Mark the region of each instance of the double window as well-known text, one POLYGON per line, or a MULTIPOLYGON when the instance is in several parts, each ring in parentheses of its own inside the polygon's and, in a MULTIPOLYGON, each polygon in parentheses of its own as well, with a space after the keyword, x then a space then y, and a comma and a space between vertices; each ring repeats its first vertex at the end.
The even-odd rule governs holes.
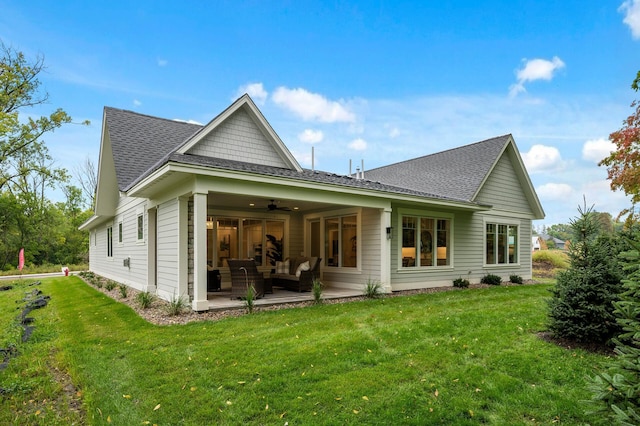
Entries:
POLYGON ((518 226, 512 224, 490 223, 486 223, 485 238, 485 262, 488 265, 513 264, 518 264, 518 226))
POLYGON ((358 234, 358 219, 357 215, 349 215, 347 216, 334 217, 325 219, 325 250, 326 266, 332 267, 357 268, 358 260, 358 246, 357 242, 358 234))
POLYGON ((448 266, 451 264, 451 219, 447 218, 415 216, 411 215, 402 215, 402 245, 401 249, 402 267, 406 268, 423 267, 448 266))
POLYGON ((209 258, 213 257, 213 249, 215 245, 217 258, 215 264, 219 267, 226 267, 225 261, 230 258, 254 259, 257 265, 275 266, 275 262, 283 260, 284 221, 280 220, 250 219, 243 219, 226 217, 214 218, 209 217, 207 221, 209 258))

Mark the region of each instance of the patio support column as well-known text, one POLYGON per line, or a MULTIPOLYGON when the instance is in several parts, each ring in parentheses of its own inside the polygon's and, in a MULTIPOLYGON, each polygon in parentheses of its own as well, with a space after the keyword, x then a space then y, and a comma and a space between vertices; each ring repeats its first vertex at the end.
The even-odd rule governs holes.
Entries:
POLYGON ((209 307, 207 299, 207 245, 206 247, 207 233, 206 223, 207 217, 207 193, 193 193, 193 224, 194 252, 193 256, 194 262, 194 266, 193 277, 194 275, 192 309, 195 311, 206 311, 209 307))
MULTIPOLYGON (((391 207, 387 207, 380 210, 381 214, 380 219, 380 234, 381 238, 380 245, 381 249, 380 258, 380 281, 383 287, 383 292, 391 293, 392 289, 391 282, 391 250, 393 238, 388 238, 387 233, 387 229, 391 227, 391 215, 392 211, 391 207)), ((398 235, 398 230, 393 229, 392 234, 398 235)))

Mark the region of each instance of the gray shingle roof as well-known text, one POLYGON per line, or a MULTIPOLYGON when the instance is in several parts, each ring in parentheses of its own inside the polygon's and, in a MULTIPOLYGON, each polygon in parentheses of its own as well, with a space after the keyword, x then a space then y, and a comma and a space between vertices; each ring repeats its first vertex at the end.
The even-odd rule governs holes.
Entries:
POLYGON ((289 178, 297 180, 336 185, 391 193, 402 194, 459 202, 466 202, 466 200, 458 199, 444 195, 434 194, 386 184, 366 179, 359 179, 349 176, 316 170, 304 169, 300 172, 291 169, 281 168, 231 160, 195 155, 173 153, 168 157, 168 161, 177 163, 204 166, 213 168, 258 174, 266 176, 289 178))
POLYGON ((421 157, 370 170, 365 172, 365 178, 392 185, 404 187, 410 189, 463 200, 471 201, 488 173, 512 135, 504 135, 476 143, 421 157))
POLYGON ((472 197, 502 150, 510 135, 506 135, 462 147, 367 171, 364 179, 305 169, 301 171, 196 155, 178 153, 175 151, 204 126, 149 116, 130 111, 106 107, 105 116, 112 147, 119 190, 127 191, 144 178, 168 162, 202 166, 328 184, 474 204, 472 197))
POLYGON ((177 148, 184 141, 203 127, 193 124, 160 118, 105 106, 105 115, 112 147, 119 190, 124 191, 134 181, 146 172, 162 158, 177 148))

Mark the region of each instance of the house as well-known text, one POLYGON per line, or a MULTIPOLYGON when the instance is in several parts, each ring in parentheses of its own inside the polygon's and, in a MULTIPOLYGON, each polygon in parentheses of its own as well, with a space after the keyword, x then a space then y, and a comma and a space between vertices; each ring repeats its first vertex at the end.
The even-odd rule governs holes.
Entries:
POLYGON ((379 281, 386 292, 452 285, 452 280, 461 277, 474 281, 491 272, 505 278, 514 274, 531 279, 531 221, 545 216, 512 136, 506 135, 450 150, 367 171, 365 176, 342 175, 302 168, 248 95, 244 95, 204 126, 190 124, 108 107, 104 109, 95 214, 80 227, 90 233, 90 270, 101 275, 168 300, 178 296, 188 298, 194 311, 210 310, 206 287, 207 269, 219 269, 224 287, 229 281, 227 258, 254 258, 260 270, 269 273, 277 260, 303 255, 322 257, 321 280, 328 287, 360 290, 368 280, 379 281))
POLYGON ((544 241, 546 246, 549 246, 549 242, 551 242, 551 246, 556 249, 565 251, 564 250, 568 248, 567 243, 568 242, 554 237, 550 235, 544 233, 540 233, 540 238, 544 241))
POLYGON ((547 245, 545 240, 539 235, 536 235, 531 237, 532 241, 532 250, 533 252, 541 250, 545 250, 547 249, 547 245))

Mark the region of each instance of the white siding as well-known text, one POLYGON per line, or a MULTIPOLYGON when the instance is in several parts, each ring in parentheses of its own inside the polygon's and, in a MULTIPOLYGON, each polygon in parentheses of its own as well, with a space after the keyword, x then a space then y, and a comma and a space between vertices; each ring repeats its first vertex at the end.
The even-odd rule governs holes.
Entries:
POLYGON ((94 272, 105 277, 119 282, 140 290, 146 290, 147 280, 147 260, 148 256, 147 247, 148 218, 144 199, 122 197, 113 220, 99 226, 95 231, 98 235, 97 246, 91 241, 90 250, 90 269, 94 272), (139 212, 143 212, 144 222, 144 238, 142 242, 137 241, 137 217, 139 212), (113 226, 113 257, 107 257, 107 230, 109 226, 113 226), (123 243, 118 243, 118 224, 121 220, 123 225, 123 243), (130 258, 130 267, 123 266, 126 258, 130 258))
POLYGON ((532 214, 532 210, 520 184, 516 173, 508 155, 505 153, 500 159, 486 181, 476 199, 477 202, 492 205, 495 210, 500 210, 532 214))
POLYGON ((355 289, 363 289, 368 279, 382 284, 380 262, 387 261, 380 259, 381 247, 380 223, 381 217, 381 212, 377 209, 365 209, 360 210, 360 224, 361 226, 359 240, 357 245, 359 253, 359 261, 358 268, 346 268, 338 269, 325 266, 327 262, 323 262, 322 275, 322 279, 332 287, 338 288, 355 289))
POLYGON ((243 109, 239 109, 187 152, 191 154, 246 162, 285 168, 288 167, 274 147, 267 139, 249 116, 243 109))
POLYGON ((178 289, 179 275, 179 199, 174 199, 158 206, 157 211, 157 290, 159 295, 164 298, 179 297, 177 293, 178 289))

